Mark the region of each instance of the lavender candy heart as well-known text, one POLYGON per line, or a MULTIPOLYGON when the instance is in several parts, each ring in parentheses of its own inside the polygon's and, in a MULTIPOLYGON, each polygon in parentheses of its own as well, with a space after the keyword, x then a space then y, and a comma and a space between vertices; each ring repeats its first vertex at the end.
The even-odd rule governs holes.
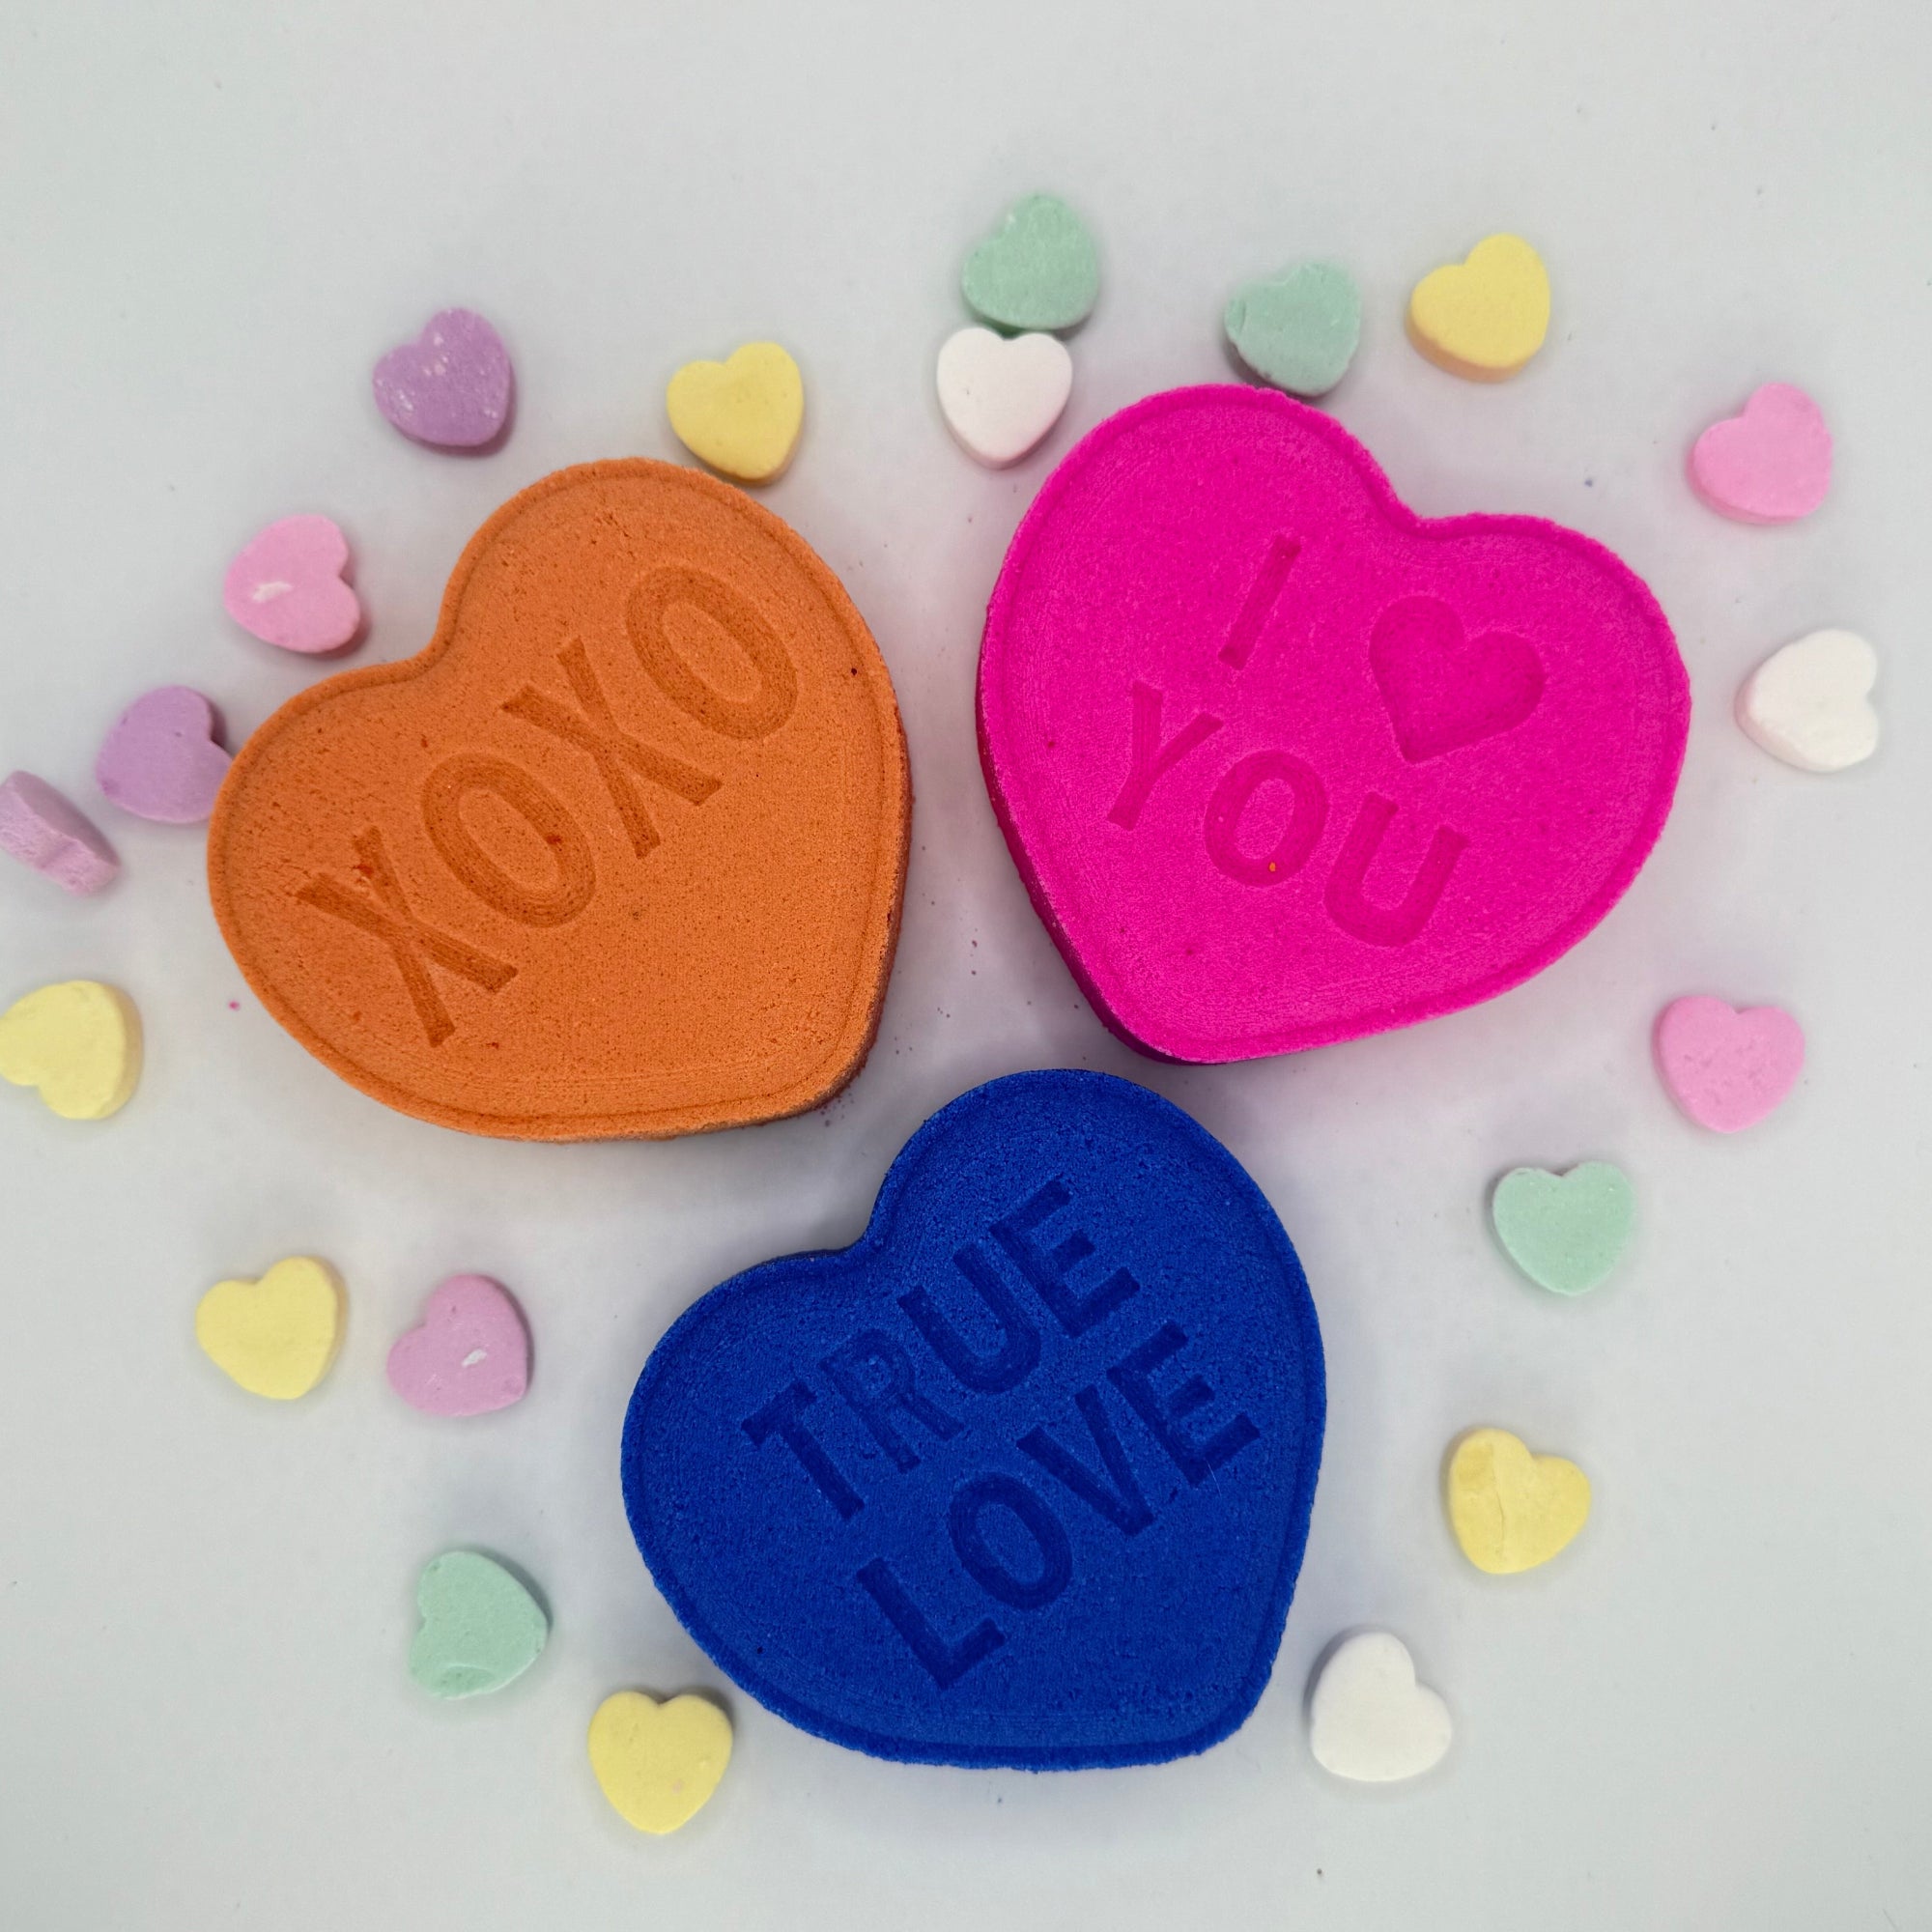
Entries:
POLYGON ((96 760, 95 777, 100 790, 110 801, 135 815, 155 821, 181 824, 200 823, 209 817, 232 758, 218 743, 219 723, 211 701, 188 687, 171 686, 150 691, 128 707, 107 733, 96 760))
POLYGON ((407 437, 429 445, 446 448, 473 448, 491 442, 504 428, 511 401, 513 375, 509 355, 494 327, 479 314, 461 308, 437 312, 415 341, 394 348, 378 362, 371 378, 375 400, 384 416, 407 437))

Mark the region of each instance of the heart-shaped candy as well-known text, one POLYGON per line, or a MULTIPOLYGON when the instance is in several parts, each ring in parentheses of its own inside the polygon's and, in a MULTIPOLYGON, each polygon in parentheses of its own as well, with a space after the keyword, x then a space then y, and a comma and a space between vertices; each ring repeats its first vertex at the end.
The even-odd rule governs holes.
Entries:
POLYGON ((320 1381, 336 1356, 346 1318, 346 1299, 340 1277, 325 1263, 305 1256, 278 1261, 258 1279, 235 1278, 216 1283, 200 1300, 195 1319, 196 1339, 206 1354, 245 1391, 285 1402, 304 1396, 320 1381))
POLYGON ((48 1108, 65 1119, 104 1120, 124 1106, 136 1089, 141 1065, 141 1030, 137 1009, 120 990, 94 980, 77 980, 45 985, 14 1002, 0 1017, 0 1075, 15 1086, 36 1088, 48 1108))
POLYGON ((1499 1241, 1516 1265, 1535 1284, 1566 1297, 1586 1293, 1606 1278, 1625 1248, 1634 1224, 1634 1196, 1627 1178, 1612 1164, 1590 1161, 1560 1175, 1537 1168, 1517 1168, 1499 1179, 1492 1198, 1492 1219, 1499 1241))
POLYGON ((1454 1536, 1470 1562, 1490 1575, 1517 1574, 1545 1564, 1564 1548, 1583 1527, 1590 1510, 1590 1484, 1576 1463, 1555 1456, 1533 1456, 1518 1436, 1497 1428, 1469 1431, 1456 1445, 1446 1471, 1446 1504, 1454 1536))
POLYGON ((494 1411, 514 1405, 527 1390, 529 1338, 515 1301, 500 1284, 481 1274, 460 1274, 443 1281, 431 1294, 422 1323, 398 1338, 387 1356, 386 1373, 393 1390, 413 1407, 433 1415, 456 1418, 494 1411))
POLYGON ((63 794, 32 773, 16 770, 0 782, 0 849, 76 895, 89 895, 104 888, 119 874, 119 859, 105 838, 63 794))
POLYGON ((724 362, 699 360, 677 369, 667 389, 667 407, 673 431, 692 453, 720 472, 746 484, 774 481, 790 464, 802 428, 805 390, 796 360, 779 344, 764 342, 741 346, 724 362))
POLYGON ((985 322, 1015 331, 1070 329, 1086 319, 1098 298, 1098 255, 1085 224, 1067 204, 1053 196, 1034 195, 1021 200, 1008 213, 1000 228, 971 251, 962 270, 962 292, 969 307, 985 322))
POLYGON ((689 1309, 653 1352, 631 1399, 621 1459, 632 1531, 659 1588, 702 1649, 746 1691, 795 1724, 855 1748, 897 1760, 1047 1769, 1156 1762, 1207 1748, 1240 1725, 1267 1681, 1300 1563, 1320 1457, 1324 1393, 1319 1329, 1299 1264, 1267 1202, 1229 1153, 1185 1115, 1145 1090, 1098 1073, 1019 1073, 974 1090, 926 1122, 895 1160, 862 1239, 839 1253, 794 1255, 737 1275, 689 1309))
POLYGON ((662 1835, 679 1829, 710 1800, 730 1762, 732 1728, 724 1713, 703 1696, 687 1693, 660 1703, 640 1692, 624 1690, 608 1697, 593 1716, 586 1743, 594 1776, 612 1807, 637 1831, 662 1835))
POLYGON ((1382 1783, 1406 1780, 1427 1772, 1446 1754, 1454 1734, 1449 1712, 1439 1693, 1418 1683, 1413 1659, 1401 1639, 1386 1632, 1362 1632, 1349 1637, 1331 1652, 1320 1671, 1310 1700, 1310 1743, 1314 1757, 1332 1775, 1354 1781, 1382 1783))
POLYGON ((1654 1041, 1657 1063, 1665 1087, 1678 1106, 1694 1122, 1719 1132, 1735 1132, 1759 1122, 1782 1101, 1803 1072, 1804 1038, 1799 1023, 1783 1009, 1768 1006, 1738 1009, 1717 997, 1693 996, 1675 1000, 1659 1017, 1654 1041))
POLYGON ((1666 622, 1641 582, 1595 542, 1535 519, 1473 516, 1425 524, 1399 503, 1368 452, 1323 413, 1268 391, 1227 384, 1153 396, 1100 424, 1055 469, 1014 537, 988 611, 978 690, 981 757, 993 802, 1034 902, 1102 1018, 1143 1050, 1180 1061, 1226 1061, 1317 1045, 1408 1023, 1485 1000, 1539 971, 1591 929, 1630 885, 1669 810, 1688 732, 1689 685, 1666 622))
POLYGON ((1833 443, 1820 408, 1808 394, 1791 384, 1774 383, 1757 387, 1739 415, 1715 422, 1698 437, 1690 455, 1689 472, 1692 487, 1709 506, 1733 519, 1757 524, 1776 524, 1803 518, 1819 507, 1829 490, 1833 443))
POLYGON ((435 639, 417 658, 346 673, 304 692, 269 721, 239 754, 209 829, 210 894, 230 951, 272 1014, 328 1066, 388 1105, 466 1130, 529 1140, 663 1136, 774 1118, 816 1106, 852 1077, 870 1046, 896 937, 910 808, 905 753, 890 680, 868 632, 836 579, 797 534, 740 492, 690 469, 632 459, 562 470, 515 497, 485 525, 457 563, 435 639))
POLYGON ((416 339, 391 350, 377 363, 371 380, 378 410, 393 426, 415 440, 436 447, 469 449, 491 443, 504 429, 511 404, 513 374, 509 355, 496 328, 480 314, 460 307, 435 313, 416 339))
POLYGON ((1359 344, 1362 301, 1354 281, 1342 267, 1312 261, 1298 265, 1270 279, 1249 283, 1231 299, 1223 315, 1227 339, 1242 362, 1261 380, 1291 394, 1312 398, 1325 394, 1342 380, 1359 344))
POLYGON ((355 639, 361 623, 361 608, 344 576, 349 562, 348 543, 339 527, 326 516, 302 514, 280 519, 256 534, 231 563, 223 583, 223 607, 236 622, 261 640, 298 653, 312 654, 343 648, 355 639))
POLYGON ((1878 715, 1868 698, 1878 674, 1877 655, 1866 639, 1847 630, 1830 629, 1814 632, 1782 647, 1757 668, 1739 692, 1735 712, 1742 729, 1765 751, 1801 770, 1821 774, 1844 770, 1872 756, 1881 735, 1878 715))
POLYGON ((1409 338, 1423 355, 1442 368, 1470 380, 1496 381, 1514 375, 1533 357, 1546 338, 1551 306, 1548 273, 1535 248, 1518 236, 1497 233, 1477 243, 1463 263, 1440 266, 1424 277, 1412 292, 1407 316, 1409 338))
POLYGON ((421 1622, 411 1647, 408 1671, 416 1684, 439 1699, 455 1699, 497 1691, 523 1674, 542 1653, 550 1631, 546 1614, 530 1591, 506 1568, 481 1553, 454 1549, 433 1559, 422 1571, 415 1595, 421 1622))
POLYGON ((954 437, 973 458, 992 469, 1007 466, 1021 459, 1044 438, 1062 414, 1070 393, 1073 367, 1066 348, 1053 335, 1036 332, 1009 339, 988 328, 971 327, 953 333, 940 349, 935 380, 942 412, 954 437))
POLYGON ((102 793, 122 809, 152 821, 182 824, 200 823, 209 816, 232 759, 218 742, 219 723, 208 698, 187 687, 170 686, 153 690, 134 701, 112 725, 97 756, 94 776, 102 793))

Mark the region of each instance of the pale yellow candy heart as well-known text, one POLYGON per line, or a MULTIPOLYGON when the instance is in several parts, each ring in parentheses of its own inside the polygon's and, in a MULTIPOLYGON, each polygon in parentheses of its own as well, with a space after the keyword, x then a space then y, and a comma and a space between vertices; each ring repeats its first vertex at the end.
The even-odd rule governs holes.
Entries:
POLYGON ((1579 1467, 1557 1456, 1534 1456, 1517 1436, 1497 1428, 1482 1428, 1465 1435, 1456 1445, 1446 1473, 1446 1506, 1456 1540, 1471 1562, 1489 1574, 1513 1574, 1535 1568, 1557 1554, 1582 1529, 1590 1509, 1590 1483, 1579 1467))
POLYGON ((1480 242, 1462 264, 1443 265, 1425 276, 1411 293, 1407 329, 1417 349, 1439 366, 1472 380, 1496 381, 1514 374, 1529 361, 1545 341, 1549 319, 1550 292, 1547 271, 1535 248, 1518 236, 1497 233, 1480 242))
POLYGON ((677 1830, 709 1801, 727 1766, 732 1748, 732 1727, 723 1711, 703 1697, 686 1693, 661 1704, 639 1691, 621 1691, 607 1698, 592 1717, 587 1741, 590 1763, 605 1796, 625 1821, 639 1831, 660 1835, 677 1830))
POLYGON ((790 462, 801 431, 805 390, 796 361, 776 343, 753 343, 738 348, 725 362, 695 361, 677 370, 667 388, 667 405, 672 428, 682 442, 704 463, 740 482, 760 483, 776 479, 790 462))
POLYGON ((76 1120, 102 1120, 119 1110, 133 1094, 141 1069, 141 1029, 138 1011, 125 994, 99 981, 75 980, 46 985, 15 1002, 0 1018, 0 1074, 14 1085, 37 1088, 46 1105, 60 1117, 76 1120))
POLYGON ((210 1358, 242 1388, 272 1400, 293 1400, 308 1393, 325 1376, 339 1346, 345 1319, 346 1297, 341 1280, 327 1264, 309 1257, 295 1257, 279 1261, 258 1279, 226 1279, 208 1291, 196 1308, 196 1340, 210 1358))

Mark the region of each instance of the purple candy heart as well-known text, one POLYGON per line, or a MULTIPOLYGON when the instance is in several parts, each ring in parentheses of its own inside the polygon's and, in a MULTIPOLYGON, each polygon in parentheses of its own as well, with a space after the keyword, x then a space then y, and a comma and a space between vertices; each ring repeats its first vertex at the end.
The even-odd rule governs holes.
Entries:
POLYGON ((232 759, 217 742, 219 723, 210 700, 190 688, 170 685, 146 693, 126 710, 110 729, 96 759, 95 775, 101 793, 121 808, 143 818, 167 823, 198 823, 208 818, 232 759))
POLYGON ((511 360, 497 332, 484 317, 465 309, 449 309, 434 314, 416 341, 394 348, 378 362, 371 378, 375 398, 384 416, 402 433, 427 445, 448 448, 473 448, 490 442, 502 431, 509 412, 513 382, 511 360))

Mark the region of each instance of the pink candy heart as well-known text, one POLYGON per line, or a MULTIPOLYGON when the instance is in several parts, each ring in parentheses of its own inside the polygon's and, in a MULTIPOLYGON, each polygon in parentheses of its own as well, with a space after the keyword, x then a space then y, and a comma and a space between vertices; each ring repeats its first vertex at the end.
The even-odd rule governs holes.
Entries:
POLYGON ((228 615, 261 640, 306 655, 337 649, 352 641, 361 623, 361 610, 355 592, 343 579, 350 555, 342 530, 327 517, 305 513, 282 519, 260 531, 234 559, 224 580, 223 600, 228 615))
POLYGON ((506 350, 494 327, 479 314, 461 308, 441 311, 432 317, 419 337, 389 352, 377 364, 371 379, 375 399, 384 416, 405 435, 427 445, 448 448, 474 448, 491 442, 504 428, 510 406, 514 372, 506 350))
POLYGON ((0 849, 79 896, 95 894, 112 881, 120 869, 118 858, 102 835, 63 794, 31 773, 17 770, 0 782, 0 849))
POLYGON ((1145 1052, 1209 1063, 1302 1049, 1409 1023, 1487 999, 1538 971, 1588 932, 1623 894, 1657 838, 1672 799, 1688 730, 1689 684, 1666 622, 1641 582, 1597 543, 1538 520, 1480 515, 1424 523, 1398 501, 1370 454, 1323 413, 1266 391, 1217 385, 1156 395, 1108 419, 1078 445, 1048 479, 1013 540, 988 611, 978 689, 981 760, 998 815, 1034 903, 1102 1018, 1145 1052))
POLYGON ((1803 390, 1789 384, 1768 384, 1753 391, 1740 415, 1715 422, 1697 438, 1690 456, 1689 474, 1696 493, 1718 512, 1747 523, 1770 524, 1797 520, 1817 509, 1828 494, 1833 443, 1819 406, 1803 390))
POLYGON ((95 776, 101 792, 122 809, 149 820, 180 824, 200 823, 208 818, 232 759, 216 741, 219 727, 214 708, 205 696, 189 688, 170 685, 147 693, 125 711, 110 729, 96 759, 95 776))
POLYGON ((387 1358, 387 1378, 398 1395, 424 1413, 448 1417, 477 1415, 509 1406, 522 1398, 527 1387, 529 1340, 518 1306, 503 1286, 480 1274, 460 1274, 446 1279, 431 1294, 422 1324, 399 1337, 387 1358))
POLYGON ((1797 1020, 1774 1006, 1736 1009, 1718 998, 1695 996, 1675 1000, 1661 1015, 1655 1031, 1655 1052, 1661 1075, 1674 1101, 1690 1120, 1717 1132, 1731 1133, 1747 1127, 1767 1117, 1788 1094, 1804 1068, 1804 1039, 1797 1020))

